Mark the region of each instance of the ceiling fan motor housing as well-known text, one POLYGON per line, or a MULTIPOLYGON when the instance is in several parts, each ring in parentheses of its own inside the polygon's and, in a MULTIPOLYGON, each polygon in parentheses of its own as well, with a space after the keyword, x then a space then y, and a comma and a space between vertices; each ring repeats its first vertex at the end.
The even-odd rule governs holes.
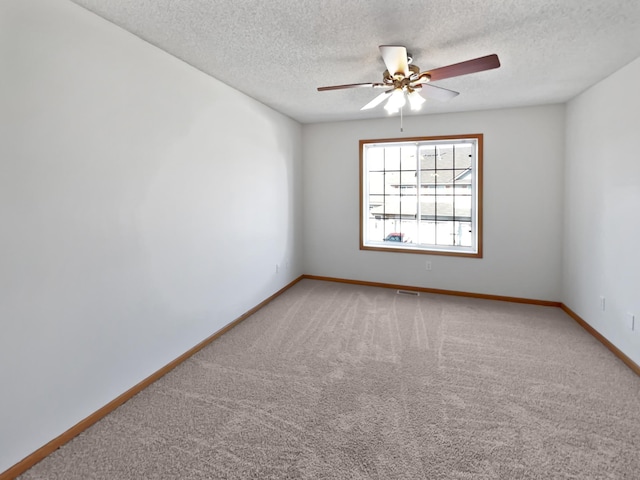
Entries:
POLYGON ((403 72, 398 72, 394 75, 391 75, 387 69, 383 74, 383 83, 387 84, 396 88, 401 88, 409 86, 410 83, 418 79, 420 75, 420 68, 416 65, 409 65, 408 68, 410 73, 408 77, 405 76, 403 72))

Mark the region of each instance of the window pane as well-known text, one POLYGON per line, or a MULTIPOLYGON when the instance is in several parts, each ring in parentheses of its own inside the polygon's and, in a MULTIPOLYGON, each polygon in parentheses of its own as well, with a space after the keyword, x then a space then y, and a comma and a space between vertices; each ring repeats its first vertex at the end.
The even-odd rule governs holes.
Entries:
POLYGON ((368 238, 372 241, 379 242, 383 240, 384 236, 384 221, 379 219, 370 220, 368 225, 369 227, 367 234, 368 238))
POLYGON ((416 150, 415 146, 410 146, 406 147, 403 147, 401 153, 401 166, 402 170, 410 170, 415 172, 417 163, 416 150))
POLYGON ((469 196, 469 198, 472 194, 472 190, 470 185, 464 184, 458 184, 456 183, 455 187, 452 191, 452 193, 458 196, 469 196))
POLYGON ((371 172, 369 175, 369 182, 368 189, 370 194, 383 194, 385 190, 384 179, 384 172, 371 172))
POLYGON ((420 201, 421 209, 421 220, 434 220, 435 210, 435 197, 426 197, 422 196, 420 201))
POLYGON ((403 243, 412 244, 416 241, 417 235, 417 228, 418 222, 414 219, 403 219, 401 223, 401 232, 404 234, 403 239, 403 243))
POLYGON ((440 170, 441 169, 452 169, 454 157, 453 156, 453 147, 450 145, 440 145, 435 148, 437 153, 435 157, 436 159, 436 168, 440 170))
POLYGON ((399 214, 401 214, 403 220, 409 218, 414 219, 417 213, 417 203, 415 195, 402 195, 400 203, 400 210, 399 214))
POLYGON ((452 173, 453 179, 457 184, 466 184, 470 185, 472 180, 472 173, 470 169, 457 169, 452 173))
POLYGON ((454 235, 454 222, 444 221, 437 222, 436 237, 436 241, 437 245, 448 246, 453 245, 454 235))
POLYGON ((455 197, 455 214, 456 220, 463 221, 471 221, 471 197, 455 197))
POLYGON ((464 169, 472 167, 473 145, 469 144, 460 144, 456 145, 455 152, 455 168, 462 168, 464 169))
POLYGON ((439 172, 434 170, 420 170, 420 181, 423 186, 435 185, 435 184, 439 183, 438 176, 439 178, 439 172))
POLYGON ((453 220, 453 210, 454 206, 453 197, 449 196, 436 196, 437 204, 436 203, 438 220, 453 220))
POLYGON ((386 171, 393 170, 400 170, 400 147, 389 147, 384 149, 385 151, 385 156, 384 167, 386 171))
POLYGON ((415 194, 417 185, 417 175, 415 169, 410 171, 403 171, 400 176, 401 180, 401 187, 404 192, 410 192, 415 194))
POLYGON ((379 171, 383 170, 384 166, 384 148, 376 147, 370 147, 365 150, 366 154, 367 164, 369 171, 379 171))
POLYGON ((420 168, 424 170, 425 169, 436 169, 435 160, 435 146, 431 145, 426 146, 422 146, 419 148, 420 164, 420 168))
POLYGON ((460 246, 468 247, 472 246, 472 231, 470 223, 463 222, 459 222, 458 229, 459 234, 458 239, 460 246))
POLYGON ((421 221, 419 224, 419 234, 420 244, 427 245, 435 245, 435 233, 436 231, 435 226, 435 222, 431 221, 421 221))
POLYGON ((369 195, 369 213, 371 214, 373 210, 384 205, 384 198, 386 198, 382 195, 369 195))

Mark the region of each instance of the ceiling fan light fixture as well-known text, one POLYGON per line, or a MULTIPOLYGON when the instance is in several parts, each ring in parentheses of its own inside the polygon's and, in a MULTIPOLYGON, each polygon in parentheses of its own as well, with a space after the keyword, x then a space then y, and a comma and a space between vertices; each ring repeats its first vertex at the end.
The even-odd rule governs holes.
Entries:
POLYGON ((390 116, 391 115, 399 112, 399 108, 397 108, 393 105, 388 102, 387 103, 384 107, 384 108, 390 116))
POLYGON ((390 113, 395 113, 405 105, 406 101, 404 92, 402 88, 396 88, 392 93, 384 108, 390 113))
POLYGON ((426 99, 419 94, 417 90, 410 90, 407 96, 410 104, 411 110, 416 111, 420 110, 423 104, 425 103, 426 99))

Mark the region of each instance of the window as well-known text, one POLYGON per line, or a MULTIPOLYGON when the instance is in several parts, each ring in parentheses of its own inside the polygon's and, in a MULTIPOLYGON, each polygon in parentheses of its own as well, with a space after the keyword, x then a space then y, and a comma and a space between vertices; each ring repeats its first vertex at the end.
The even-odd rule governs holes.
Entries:
POLYGON ((360 191, 361 205, 360 248, 368 250, 421 253, 475 257, 482 257, 482 134, 360 141, 360 191))

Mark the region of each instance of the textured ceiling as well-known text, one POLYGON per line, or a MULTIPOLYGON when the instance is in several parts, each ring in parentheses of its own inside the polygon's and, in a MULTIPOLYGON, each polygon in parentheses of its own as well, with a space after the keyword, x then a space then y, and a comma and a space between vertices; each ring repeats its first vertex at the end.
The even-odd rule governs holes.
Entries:
POLYGON ((640 56, 640 0, 433 0, 72 0, 115 24, 246 94, 303 123, 380 117, 387 116, 382 106, 364 113, 358 110, 380 92, 368 89, 317 92, 316 87, 339 84, 380 81, 384 68, 377 45, 388 44, 404 45, 413 56, 415 64, 426 70, 494 53, 499 54, 502 68, 441 81, 436 84, 462 93, 448 102, 428 101, 421 113, 440 113, 564 102, 640 56))

